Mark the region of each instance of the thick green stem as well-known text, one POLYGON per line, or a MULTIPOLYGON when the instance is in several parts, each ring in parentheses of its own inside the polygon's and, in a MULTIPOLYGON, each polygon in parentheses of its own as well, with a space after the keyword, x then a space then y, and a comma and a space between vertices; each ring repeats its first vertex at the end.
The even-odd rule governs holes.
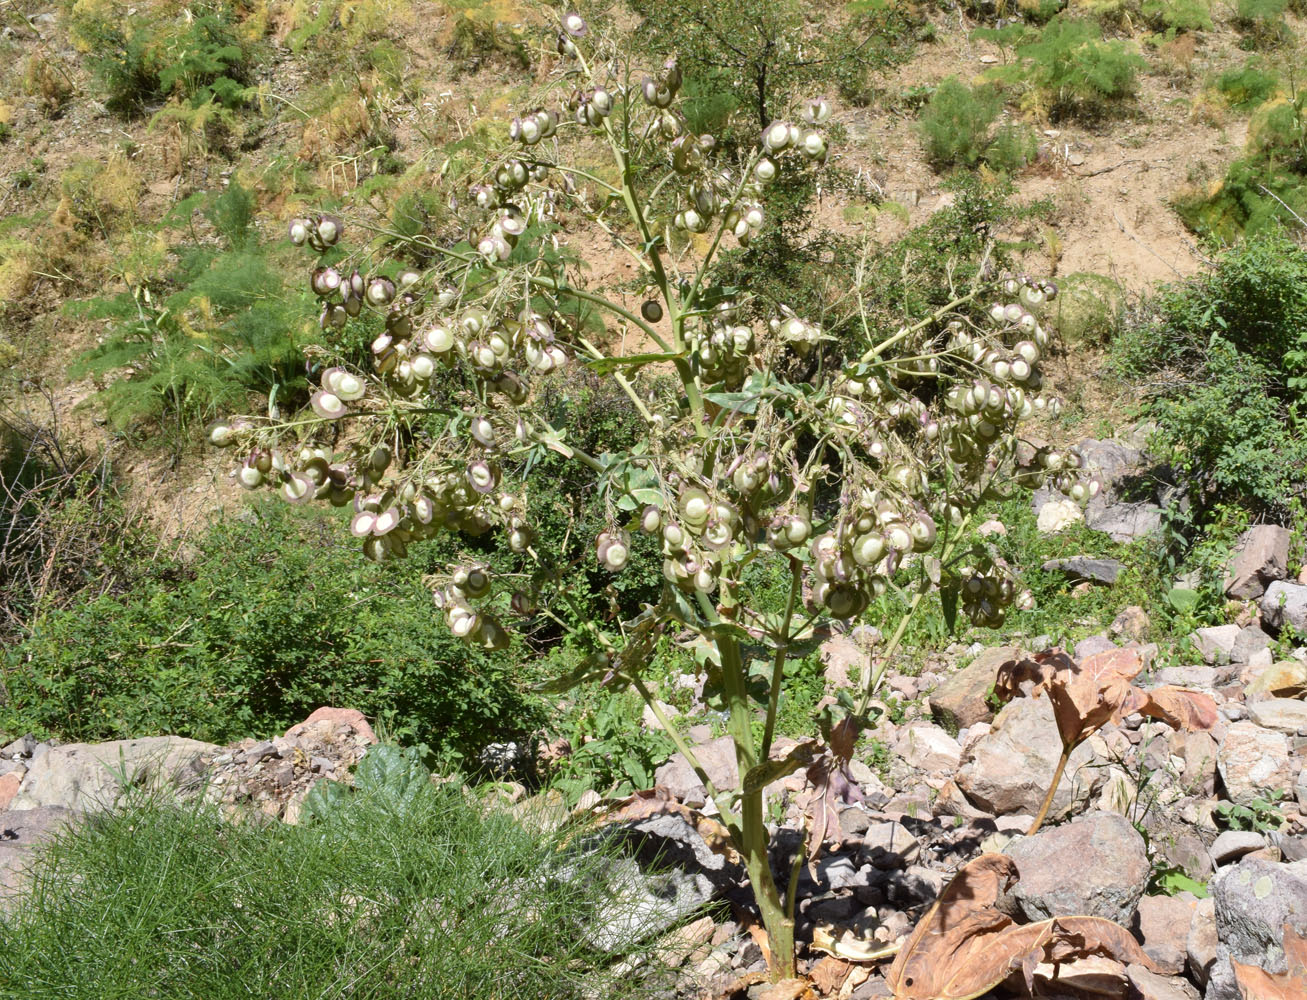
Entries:
POLYGON ((901 329, 879 344, 865 352, 858 360, 863 363, 873 360, 890 347, 914 333, 931 325, 947 314, 954 311, 960 306, 974 300, 979 296, 981 289, 977 289, 967 294, 959 297, 941 307, 923 319, 912 325, 901 329))
POLYGON ((737 642, 733 637, 719 635, 717 642, 723 673, 723 683, 729 710, 728 730, 734 742, 741 787, 739 808, 740 822, 734 830, 737 850, 741 853, 769 940, 771 977, 775 980, 795 977, 794 920, 787 913, 785 902, 781 898, 770 864, 767 827, 763 815, 763 787, 744 787, 744 778, 758 762, 747 689, 747 681, 737 642))
POLYGON ((1051 806, 1074 747, 1064 745, 1062 752, 1057 764, 1050 786, 1039 811, 1026 835, 1031 836, 1038 832, 1044 821, 1051 806))
POLYGON ((770 757, 779 703, 779 696, 784 677, 783 670, 788 654, 791 620, 801 587, 802 564, 794 557, 790 555, 791 586, 780 631, 776 638, 777 644, 773 661, 768 704, 761 755, 764 760, 770 757))

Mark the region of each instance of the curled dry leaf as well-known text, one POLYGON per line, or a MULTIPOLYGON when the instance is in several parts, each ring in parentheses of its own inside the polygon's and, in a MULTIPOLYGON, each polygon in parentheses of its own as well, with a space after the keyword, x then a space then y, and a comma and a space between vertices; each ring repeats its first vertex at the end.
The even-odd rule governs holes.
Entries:
POLYGON ((1283 948, 1287 964, 1286 971, 1279 973, 1269 973, 1259 967, 1232 960, 1235 978, 1242 1000, 1300 1000, 1307 995, 1307 937, 1301 936, 1287 923, 1283 929, 1283 948))
POLYGON ((1131 684, 1144 666, 1138 651, 1130 649, 1108 650, 1077 662, 1060 649, 1037 653, 1033 658, 1007 661, 999 667, 995 682, 995 695, 1004 702, 1022 693, 1023 683, 1033 682, 1032 696, 1046 693, 1052 703, 1063 746, 1074 747, 1107 723, 1135 713, 1146 714, 1179 729, 1209 729, 1217 723, 1216 703, 1207 695, 1174 687, 1161 687, 1148 692, 1131 684))
POLYGON ((1216 703, 1205 694, 1170 686, 1164 686, 1146 691, 1132 687, 1119 713, 1120 718, 1137 713, 1162 721, 1173 728, 1197 731, 1210 729, 1215 726, 1219 719, 1216 703))
POLYGON ((1121 963, 1138 963, 1155 972, 1156 968, 1127 929, 1110 921, 1089 916, 1066 916, 1020 926, 995 906, 1000 895, 1020 877, 1014 860, 1004 855, 986 853, 962 868, 919 922, 885 976, 897 1000, 970 1000, 979 997, 1014 973, 1020 973, 1031 991, 1041 965, 1052 963, 1054 977, 1059 967, 1083 957, 1100 956, 1121 963))
POLYGON ((838 958, 827 956, 816 962, 808 972, 808 978, 813 987, 820 996, 837 995, 856 968, 853 964, 838 958))
POLYGON ((1200 730, 1214 727, 1218 718, 1215 702, 1208 695, 1173 687, 1161 687, 1148 692, 1131 684, 1144 665, 1137 650, 1115 649, 1096 654, 1078 663, 1060 649, 1041 652, 1032 658, 1005 661, 999 668, 995 680, 995 695, 1004 702, 1023 693, 1025 684, 1031 684, 1031 697, 1046 693, 1052 706, 1063 748, 1045 800, 1028 833, 1032 836, 1044 821, 1073 748, 1107 723, 1135 713, 1143 713, 1177 728, 1200 730))

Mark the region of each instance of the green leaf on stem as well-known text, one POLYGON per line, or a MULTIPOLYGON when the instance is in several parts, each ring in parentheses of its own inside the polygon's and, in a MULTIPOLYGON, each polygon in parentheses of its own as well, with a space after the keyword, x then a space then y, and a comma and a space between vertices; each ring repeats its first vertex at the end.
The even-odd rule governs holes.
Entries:
POLYGON ((759 790, 775 781, 810 765, 818 753, 818 746, 816 740, 808 739, 791 748, 784 757, 770 759, 751 768, 747 771, 742 782, 740 794, 746 795, 759 790))
POLYGON ((960 587, 955 583, 940 589, 940 593, 945 623, 949 633, 955 632, 956 626, 960 587))
POLYGON ((620 357, 610 357, 584 360, 585 364, 599 374, 607 374, 624 369, 638 369, 646 365, 674 361, 684 358, 684 354, 680 352, 658 352, 620 357))

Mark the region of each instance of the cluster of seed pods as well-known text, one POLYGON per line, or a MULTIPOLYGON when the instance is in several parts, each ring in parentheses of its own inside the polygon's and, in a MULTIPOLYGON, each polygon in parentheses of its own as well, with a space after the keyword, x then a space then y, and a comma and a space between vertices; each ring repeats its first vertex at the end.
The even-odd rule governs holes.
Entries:
MULTIPOLYGON (((751 444, 707 478, 674 472, 663 484, 664 502, 644 507, 633 524, 611 524, 594 540, 594 556, 601 568, 617 574, 630 565, 635 527, 661 538, 664 578, 682 591, 712 594, 747 549, 765 546, 803 563, 808 607, 841 619, 858 616, 909 560, 924 560, 939 578, 938 524, 959 523, 964 497, 948 495, 944 465, 997 470, 1002 461, 1020 465, 1027 482, 1047 480, 1081 502, 1097 491, 1074 453, 1016 447, 1016 422, 1056 403, 1040 395, 1039 362, 1049 343, 1037 314, 1058 292, 1052 284, 1004 274, 998 286, 1007 299, 987 309, 988 330, 957 321, 914 337, 893 365, 852 364, 837 376, 802 430, 858 455, 836 510, 815 515, 816 494, 764 448, 751 444), (914 384, 941 374, 954 380, 943 394, 913 393, 914 384)), ((520 408, 530 397, 530 380, 568 365, 570 357, 555 332, 561 318, 493 299, 469 300, 456 290, 423 290, 424 278, 413 269, 370 277, 325 266, 312 272, 311 286, 322 302, 322 328, 340 327, 367 309, 384 315, 386 330, 371 343, 372 372, 327 367, 309 403, 325 427, 377 406, 369 393, 409 400, 427 394, 438 370, 458 363, 475 381, 475 400, 412 468, 394 461, 389 447, 332 449, 312 441, 287 452, 261 442, 259 425, 238 419, 211 424, 209 439, 219 446, 242 446, 246 456, 233 475, 246 488, 272 487, 293 504, 315 499, 353 509, 350 530, 373 560, 402 557, 410 544, 447 529, 477 535, 499 527, 513 552, 529 552, 533 540, 523 500, 500 491, 504 451, 532 437, 520 408)), ((639 99, 655 111, 649 127, 667 142, 680 197, 672 224, 687 232, 705 232, 718 223, 746 244, 765 222, 760 197, 784 156, 822 162, 828 151, 820 128, 832 113, 824 99, 807 102, 799 124, 772 122, 746 178, 716 164, 714 137, 691 134, 673 106, 682 78, 674 59, 633 89, 594 87, 573 92, 561 114, 540 108, 511 121, 509 137, 526 151, 555 136, 563 119, 601 128, 620 100, 639 99)), ((490 264, 507 262, 528 225, 525 189, 548 175, 537 154, 518 151, 470 193, 491 219, 473 243, 490 264)), ((685 326, 693 370, 705 385, 739 386, 752 370, 758 339, 734 302, 725 302, 685 326)), ((488 566, 470 563, 453 567, 434 594, 453 634, 490 648, 503 648, 509 636, 490 607, 496 586, 488 566)), ((961 608, 978 624, 998 624, 1015 596, 1012 574, 998 558, 977 556, 950 577, 960 581, 961 608)), ((820 326, 783 308, 769 323, 774 340, 803 356, 827 337, 820 326)), ((339 243, 344 227, 333 215, 292 220, 291 241, 321 252, 339 243)), ((588 28, 578 15, 564 17, 559 52, 575 57, 588 28)), ((640 309, 648 323, 662 319, 662 306, 652 299, 640 309)), ((513 611, 528 614, 531 601, 515 593, 513 611)))
POLYGON ((291 220, 288 225, 288 236, 295 245, 308 245, 313 249, 320 253, 336 244, 343 232, 343 222, 335 215, 319 215, 312 217, 298 217, 291 220))
POLYGON ((743 321, 737 304, 731 301, 720 303, 704 323, 691 326, 686 332, 686 342, 697 369, 707 382, 739 385, 748 372, 755 349, 755 338, 753 328, 743 321))

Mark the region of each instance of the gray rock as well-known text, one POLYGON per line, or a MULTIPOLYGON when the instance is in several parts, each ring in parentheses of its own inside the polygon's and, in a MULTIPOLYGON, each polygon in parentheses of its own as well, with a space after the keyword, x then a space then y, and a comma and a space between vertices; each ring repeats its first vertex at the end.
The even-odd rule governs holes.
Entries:
POLYGON ((1146 954, 1150 957, 1162 972, 1179 975, 1185 968, 1187 942, 1195 903, 1178 897, 1157 895, 1143 897, 1139 900, 1133 924, 1131 928, 1146 954))
POLYGON ((868 885, 870 869, 862 870, 848 855, 838 854, 822 858, 817 865, 817 875, 818 883, 834 890, 868 885))
POLYGON ((1106 652, 1120 648, 1106 634, 1101 633, 1086 637, 1076 644, 1073 654, 1076 660, 1081 661, 1099 653, 1106 652))
POLYGON ((1225 594, 1241 601, 1260 597, 1271 583, 1286 579, 1290 536, 1288 529, 1275 525, 1258 525, 1249 529, 1240 537, 1229 565, 1225 585, 1225 594))
POLYGON ((1248 858, 1216 873, 1209 886, 1213 898, 1218 945, 1217 958, 1212 967, 1206 997, 1210 1000, 1238 1000, 1239 993, 1234 981, 1230 958, 1259 966, 1271 973, 1283 971, 1285 966, 1282 944, 1283 927, 1287 924, 1300 934, 1307 933, 1307 862, 1284 864, 1253 858, 1248 858))
POLYGON ((1189 972, 1200 986, 1205 986, 1211 969, 1217 958, 1219 943, 1215 919, 1215 900, 1209 898, 1199 899, 1194 908, 1186 944, 1186 953, 1189 972))
MULTIPOLYGON (((991 730, 967 749, 955 781, 974 806, 996 815, 1019 813, 1033 815, 1038 811, 1051 780, 1062 749, 1052 708, 1047 698, 1020 697, 1005 706, 996 718, 991 730)), ((1073 751, 1049 812, 1050 820, 1060 819, 1088 801, 1103 780, 1103 768, 1088 767, 1095 751, 1087 740, 1073 751)))
POLYGON ((1150 865, 1144 840, 1127 819, 1115 813, 1094 812, 1061 826, 1042 830, 1033 837, 1021 837, 1010 843, 1004 852, 1016 861, 1021 878, 1009 892, 1015 904, 1028 921, 1036 921, 1058 916, 1082 914, 1103 917, 1129 927, 1149 876, 1150 865))
POLYGON ((909 765, 916 770, 931 773, 953 774, 960 764, 961 750, 957 741, 942 729, 928 723, 915 723, 903 727, 894 745, 895 752, 909 765))
POLYGON ((994 712, 987 700, 987 695, 992 689, 998 668, 1004 661, 1021 656, 1021 650, 1013 645, 982 650, 967 667, 948 676, 929 696, 930 709, 936 720, 951 730, 960 730, 981 722, 990 722, 994 717, 994 712))
POLYGON ((1299 861, 1307 860, 1307 836, 1286 834, 1280 831, 1268 831, 1265 835, 1270 845, 1280 850, 1283 861, 1290 863, 1299 861))
POLYGON ((822 643, 820 650, 827 686, 837 690, 842 689, 858 683, 871 655, 871 644, 852 634, 840 633, 833 636, 822 643))
POLYGON ((1124 564, 1115 559, 1097 558, 1080 555, 1072 557, 1048 560, 1041 567, 1048 572, 1059 572, 1073 580, 1085 580, 1110 585, 1115 583, 1121 572, 1125 569, 1124 564))
POLYGON ((899 822, 879 822, 869 826, 863 837, 863 848, 865 854, 875 867, 887 869, 905 867, 916 861, 920 854, 920 844, 915 836, 899 822))
POLYGON ((1075 524, 1084 521, 1084 513, 1079 504, 1069 499, 1052 498, 1036 505, 1037 515, 1037 530, 1042 534, 1056 534, 1075 524))
POLYGON ((1246 706, 1249 718, 1255 724, 1264 728, 1291 735, 1295 734, 1307 727, 1307 702, 1285 698, 1276 698, 1250 703, 1246 706))
POLYGON ((1157 673, 1157 679, 1160 684, 1212 690, 1216 685, 1221 672, 1217 668, 1210 666, 1187 665, 1161 668, 1157 673))
POLYGON ((1105 490, 1109 491, 1129 475, 1140 472, 1147 462, 1142 450, 1115 438, 1101 439, 1087 438, 1078 443, 1076 449, 1084 459, 1087 466, 1095 471, 1105 490))
POLYGON ((9 744, 0 750, 0 758, 31 758, 37 743, 35 737, 31 734, 27 734, 9 744))
POLYGON ((864 809, 856 807, 847 807, 840 812, 840 829, 845 838, 850 839, 860 837, 871 825, 872 819, 864 809))
POLYGON ((216 753, 221 749, 215 745, 173 736, 164 736, 93 744, 70 744, 52 749, 31 761, 28 772, 10 807, 14 810, 53 807, 84 811, 113 808, 126 788, 144 786, 184 793, 196 792, 202 783, 203 769, 201 756, 216 753))
POLYGON ((646 868, 664 868, 670 866, 680 870, 706 875, 716 886, 723 887, 741 874, 739 866, 729 863, 725 856, 714 852, 692 824, 679 814, 667 812, 622 825, 622 834, 635 845, 634 855, 646 868))
POLYGON ((687 874, 674 869, 653 873, 644 872, 634 858, 618 856, 608 860, 597 872, 587 865, 586 874, 603 882, 607 889, 597 910, 583 925, 581 932, 589 944, 600 950, 614 951, 653 937, 680 923, 710 901, 715 893, 712 883, 702 874, 687 874))
POLYGON ((1135 605, 1131 605, 1122 610, 1115 618, 1111 624, 1110 631, 1112 635, 1128 641, 1142 642, 1146 637, 1152 624, 1149 617, 1142 607, 1135 605))
POLYGON ((276 745, 270 741, 262 741, 244 752, 243 761, 247 763, 258 763, 273 757, 279 757, 280 753, 276 745))
POLYGON ((0 910, 6 909, 7 900, 17 897, 24 886, 27 867, 34 849, 55 835, 66 826, 76 821, 79 815, 67 809, 56 807, 38 807, 17 811, 0 812, 0 910))
POLYGON ((1230 662, 1230 654, 1241 631, 1240 626, 1231 624, 1200 628, 1188 637, 1207 664, 1224 664, 1230 662))
POLYGON ((1269 793, 1290 787, 1293 776, 1289 761, 1288 741, 1285 735, 1259 726, 1249 721, 1231 723, 1219 745, 1217 753, 1217 766, 1229 798, 1234 802, 1244 804, 1269 793))
POLYGON ((1149 502, 1109 502, 1101 494, 1090 501, 1085 514, 1086 523, 1091 529, 1105 533, 1118 543, 1125 543, 1148 536, 1160 529, 1162 509, 1157 505, 1149 502))
POLYGON ((1279 697, 1300 697, 1307 692, 1307 664, 1297 660, 1281 660, 1266 666, 1247 666, 1241 673, 1241 680, 1244 684, 1245 697, 1251 699, 1267 694, 1279 697))
POLYGON ((1203 840, 1191 832, 1180 832, 1183 827, 1177 823, 1177 831, 1158 845, 1158 852, 1165 863, 1176 867, 1195 880, 1202 882, 1210 875, 1212 868, 1209 851, 1203 840))
POLYGON ((1307 634, 1307 586, 1283 581, 1275 581, 1269 585, 1261 599, 1260 606, 1263 623, 1275 629, 1291 626, 1298 635, 1307 634))
MULTIPOLYGON (((704 805, 707 799, 706 788, 682 755, 678 753, 655 771, 655 784, 666 787, 676 798, 685 804, 696 807, 704 805)), ((728 735, 694 746, 694 754, 718 789, 737 787, 739 777, 733 741, 728 735)))
POLYGON ((1237 664, 1247 664, 1251 662, 1253 657, 1265 650, 1269 650, 1272 642, 1272 638, 1256 625, 1249 625, 1240 631, 1229 653, 1230 662, 1237 664))
POLYGON ((1218 835, 1210 849, 1213 862, 1217 867, 1234 862, 1246 855, 1266 847, 1266 841, 1262 834, 1252 831, 1227 830, 1218 835))
POLYGON ((1126 975, 1141 1000, 1199 1000, 1199 994, 1195 987, 1185 979, 1175 976, 1164 976, 1151 972, 1142 965, 1132 964, 1126 967, 1126 975))
POLYGON ((513 741, 488 743, 478 754, 478 761, 481 766, 492 773, 501 777, 507 777, 525 768, 530 756, 523 745, 513 741))

